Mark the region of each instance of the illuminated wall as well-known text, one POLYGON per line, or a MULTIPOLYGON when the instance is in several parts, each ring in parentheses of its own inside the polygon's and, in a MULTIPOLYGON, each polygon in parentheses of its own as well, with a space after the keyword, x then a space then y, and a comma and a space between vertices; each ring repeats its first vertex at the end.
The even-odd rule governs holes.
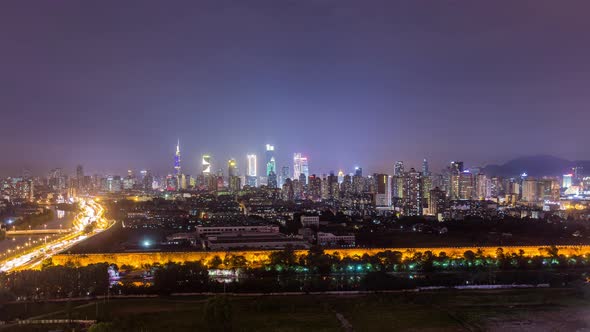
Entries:
MULTIPOLYGON (((162 264, 169 262, 181 263, 191 261, 202 261, 207 265, 216 255, 223 260, 226 256, 239 255, 244 256, 250 266, 258 267, 269 261, 269 257, 272 251, 249 251, 215 252, 157 252, 123 253, 81 254, 61 254, 53 256, 52 260, 55 265, 63 265, 71 263, 77 266, 85 266, 90 264, 106 262, 112 264, 140 267, 146 264, 152 265, 157 263, 162 264)), ((327 249, 324 253, 333 255, 337 253, 342 257, 361 257, 365 254, 371 255, 388 250, 401 252, 404 258, 412 257, 417 252, 430 251, 438 256, 442 251, 452 258, 462 258, 464 252, 470 250, 474 252, 481 250, 485 256, 495 256, 498 247, 442 247, 440 248, 383 248, 361 249, 327 249)), ((546 255, 540 248, 547 248, 547 246, 506 246, 501 248, 505 254, 519 253, 522 249, 525 256, 546 255)), ((590 255, 590 246, 585 246, 557 246, 560 255, 590 255)), ((299 256, 308 253, 304 250, 294 251, 299 256)))

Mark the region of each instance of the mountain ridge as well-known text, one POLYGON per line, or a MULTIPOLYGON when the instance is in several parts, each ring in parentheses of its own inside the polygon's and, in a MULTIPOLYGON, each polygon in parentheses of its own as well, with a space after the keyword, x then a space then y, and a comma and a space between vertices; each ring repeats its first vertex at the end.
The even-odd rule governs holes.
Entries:
POLYGON ((538 177, 543 176, 556 176, 570 173, 573 166, 574 167, 584 167, 584 174, 588 174, 585 172, 590 172, 590 160, 577 160, 573 161, 549 155, 533 155, 512 159, 501 165, 495 164, 488 165, 483 168, 484 173, 490 176, 516 176, 525 172, 530 176, 538 177))

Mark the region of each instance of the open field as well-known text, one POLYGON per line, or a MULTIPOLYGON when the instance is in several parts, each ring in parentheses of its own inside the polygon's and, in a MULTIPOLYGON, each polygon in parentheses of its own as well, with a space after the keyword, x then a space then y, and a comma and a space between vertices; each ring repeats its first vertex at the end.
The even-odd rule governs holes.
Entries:
MULTIPOLYGON (((458 291, 407 292, 364 295, 296 295, 274 296, 228 296, 229 306, 227 324, 234 331, 342 331, 342 321, 337 318, 338 313, 356 331, 475 331, 481 330, 504 331, 539 330, 568 331, 590 329, 590 300, 572 289, 520 289, 522 290, 458 291)), ((115 330, 136 331, 199 331, 215 330, 219 323, 206 319, 206 308, 211 297, 199 296, 135 299, 119 299, 107 301, 89 302, 38 304, 33 307, 29 304, 29 317, 87 319, 97 319, 113 322, 115 330)), ((2 310, 2 319, 9 319, 11 315, 22 316, 23 303, 9 305, 2 310)), ((34 327, 5 329, 9 331, 35 331, 34 327)))

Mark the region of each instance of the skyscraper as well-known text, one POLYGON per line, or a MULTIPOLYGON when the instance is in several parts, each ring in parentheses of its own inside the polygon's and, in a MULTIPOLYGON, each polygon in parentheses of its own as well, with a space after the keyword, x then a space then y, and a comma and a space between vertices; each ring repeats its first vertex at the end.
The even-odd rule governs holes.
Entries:
POLYGON ((177 143, 175 156, 174 161, 174 165, 175 175, 178 176, 181 174, 181 156, 180 152, 179 141, 177 143))
POLYGON ((357 166, 356 168, 355 166, 355 171, 354 175, 357 176, 363 177, 362 176, 363 172, 361 171, 363 171, 362 168, 357 166))
POLYGON ((83 166, 82 165, 78 165, 76 169, 76 177, 78 181, 79 181, 83 180, 84 176, 83 166))
POLYGON ((339 185, 343 183, 344 179, 344 172, 341 170, 339 170, 338 175, 338 183, 339 185))
POLYGON ((232 158, 228 162, 228 179, 230 179, 233 177, 238 175, 237 169, 237 165, 236 160, 232 158))
POLYGON ((562 188, 568 189, 571 185, 572 187, 573 174, 564 174, 562 180, 562 188))
POLYGON ((525 202, 532 203, 537 202, 542 199, 539 188, 539 183, 536 179, 529 177, 523 180, 522 191, 522 200, 525 202))
POLYGON ((272 171, 276 176, 277 171, 276 168, 276 162, 274 154, 275 147, 273 145, 267 144, 266 145, 266 176, 269 177, 272 171))
POLYGON ((256 177, 257 175, 257 156, 254 154, 248 154, 247 157, 247 164, 246 175, 256 177))
POLYGON ((295 153, 294 156, 294 179, 299 179, 301 174, 304 174, 305 178, 309 177, 309 174, 308 159, 300 153, 295 153))
POLYGON ((403 211, 406 216, 419 216, 423 214, 423 201, 422 178, 422 173, 417 171, 413 168, 404 176, 403 201, 403 211))
POLYGON ((375 206, 380 207, 390 207, 392 202, 392 192, 391 177, 386 174, 375 174, 376 185, 375 206))
POLYGON ((429 167, 427 159, 426 158, 423 160, 422 167, 422 175, 424 176, 428 176, 430 175, 429 171, 429 167))
POLYGON ((246 178, 246 184, 252 187, 256 187, 257 183, 257 156, 254 154, 248 154, 247 157, 246 178))
POLYGON ((396 161, 394 168, 394 176, 401 176, 404 172, 404 166, 403 161, 396 161))
POLYGON ((202 174, 205 176, 207 176, 211 174, 211 159, 210 155, 206 154, 205 153, 202 157, 202 164, 201 162, 202 168, 202 174))
POLYGON ((289 169, 291 167, 287 166, 283 166, 281 169, 281 173, 279 179, 279 186, 280 184, 281 188, 288 178, 290 178, 289 169))
POLYGON ((457 174, 463 173, 464 169, 464 163, 461 161, 457 161, 459 162, 452 161, 450 166, 451 170, 451 173, 454 174, 459 175, 457 174))

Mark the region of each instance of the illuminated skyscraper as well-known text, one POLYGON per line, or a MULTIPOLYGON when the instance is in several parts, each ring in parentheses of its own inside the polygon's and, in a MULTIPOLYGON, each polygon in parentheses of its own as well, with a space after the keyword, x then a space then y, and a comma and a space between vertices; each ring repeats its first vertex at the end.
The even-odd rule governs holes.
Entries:
POLYGON ((269 177, 272 171, 276 176, 277 172, 276 167, 276 162, 274 154, 275 147, 273 145, 267 144, 266 145, 266 176, 269 177))
POLYGON ((402 178, 404 179, 403 188, 404 193, 403 194, 403 211, 404 215, 409 216, 419 216, 423 214, 423 199, 422 180, 421 178, 423 173, 415 171, 413 168, 402 178))
POLYGON ((572 187, 573 174, 565 174, 564 176, 563 174, 562 184, 562 188, 568 189, 571 185, 572 187))
POLYGON ((175 175, 178 176, 181 174, 181 155, 180 153, 179 140, 176 147, 176 151, 174 161, 174 165, 175 175))
POLYGON ((341 169, 338 173, 338 183, 339 185, 343 183, 344 179, 344 173, 341 169))
POLYGON ((235 159, 230 159, 228 162, 228 179, 230 179, 235 176, 238 176, 237 168, 237 164, 235 159))
POLYGON ((248 154, 247 157, 247 166, 246 175, 249 176, 256 177, 257 175, 257 156, 254 154, 248 154))
POLYGON ((206 154, 202 156, 202 173, 205 177, 206 176, 211 174, 211 156, 206 154))
POLYGON ((304 175, 306 179, 309 177, 309 173, 308 158, 304 156, 303 157, 301 153, 295 153, 294 156, 294 179, 299 179, 302 173, 304 175))
POLYGON ((254 154, 248 154, 247 157, 246 179, 246 184, 252 187, 256 187, 257 183, 257 156, 254 154))

